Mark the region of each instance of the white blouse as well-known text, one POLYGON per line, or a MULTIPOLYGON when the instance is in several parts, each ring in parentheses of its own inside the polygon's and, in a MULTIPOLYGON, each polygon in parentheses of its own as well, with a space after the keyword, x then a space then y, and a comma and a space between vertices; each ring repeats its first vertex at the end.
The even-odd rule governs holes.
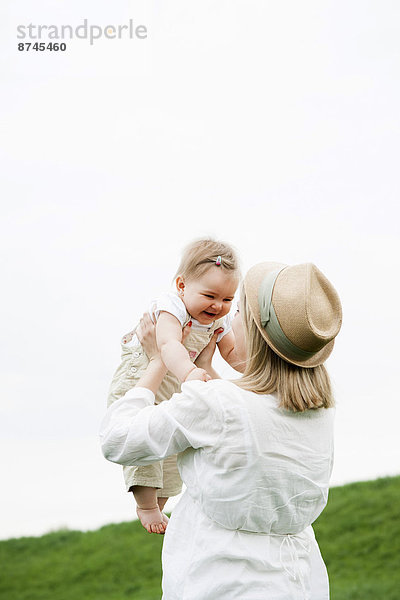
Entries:
POLYGON ((294 413, 279 409, 277 399, 271 395, 259 395, 241 389, 231 381, 215 380, 209 382, 193 381, 182 384, 182 392, 157 406, 153 405, 154 396, 149 389, 135 387, 109 408, 101 427, 102 450, 107 459, 125 465, 145 465, 179 452, 178 467, 187 490, 174 510, 165 535, 163 551, 163 600, 262 600, 329 599, 328 577, 311 526, 326 505, 333 453, 333 408, 294 413))

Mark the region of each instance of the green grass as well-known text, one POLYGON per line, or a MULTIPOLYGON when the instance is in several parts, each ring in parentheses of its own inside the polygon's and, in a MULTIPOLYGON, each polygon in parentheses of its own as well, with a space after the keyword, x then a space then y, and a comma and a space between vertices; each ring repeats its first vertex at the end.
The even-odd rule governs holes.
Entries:
MULTIPOLYGON (((137 522, 106 526, 94 532, 60 531, 39 537, 13 539, 0 542, 0 600, 159 600, 161 596, 161 576, 160 559, 162 536, 148 535, 137 522)), ((328 505, 314 527, 330 575, 332 600, 400 600, 400 476, 353 484, 331 489, 328 505)))
POLYGON ((313 526, 328 570, 331 584, 331 600, 400 600, 400 477, 391 477, 369 482, 361 482, 331 489, 327 507, 313 526))
POLYGON ((0 596, 1 600, 158 600, 161 596, 161 536, 147 534, 137 521, 107 526, 93 532, 60 531, 37 538, 21 538, 0 542, 0 596))

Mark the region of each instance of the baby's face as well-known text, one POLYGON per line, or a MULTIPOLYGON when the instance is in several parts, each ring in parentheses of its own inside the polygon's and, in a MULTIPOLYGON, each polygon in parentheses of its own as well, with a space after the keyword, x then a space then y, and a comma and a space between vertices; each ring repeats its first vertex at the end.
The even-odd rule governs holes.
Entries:
POLYGON ((177 285, 178 291, 190 315, 201 324, 209 324, 227 314, 230 310, 233 298, 239 282, 237 276, 227 273, 221 268, 217 266, 211 266, 202 276, 195 279, 184 280, 178 276, 177 281, 177 285))

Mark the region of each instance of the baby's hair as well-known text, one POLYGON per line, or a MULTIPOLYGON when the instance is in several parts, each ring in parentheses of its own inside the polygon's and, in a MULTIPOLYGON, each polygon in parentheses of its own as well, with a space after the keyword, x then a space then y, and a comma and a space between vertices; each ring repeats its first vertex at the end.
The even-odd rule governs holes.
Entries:
POLYGON ((213 265, 217 265, 217 261, 221 260, 219 268, 237 275, 240 279, 240 270, 238 258, 236 251, 232 246, 222 241, 217 241, 211 238, 202 238, 192 242, 185 247, 182 256, 180 264, 174 278, 180 276, 187 279, 194 279, 200 277, 213 265))

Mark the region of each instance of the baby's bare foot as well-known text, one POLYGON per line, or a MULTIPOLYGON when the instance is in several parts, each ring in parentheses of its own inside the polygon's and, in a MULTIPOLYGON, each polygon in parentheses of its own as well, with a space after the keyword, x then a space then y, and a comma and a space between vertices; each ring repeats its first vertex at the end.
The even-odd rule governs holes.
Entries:
POLYGON ((148 509, 137 507, 137 514, 143 527, 150 533, 164 534, 168 523, 168 517, 161 512, 158 506, 148 509))

